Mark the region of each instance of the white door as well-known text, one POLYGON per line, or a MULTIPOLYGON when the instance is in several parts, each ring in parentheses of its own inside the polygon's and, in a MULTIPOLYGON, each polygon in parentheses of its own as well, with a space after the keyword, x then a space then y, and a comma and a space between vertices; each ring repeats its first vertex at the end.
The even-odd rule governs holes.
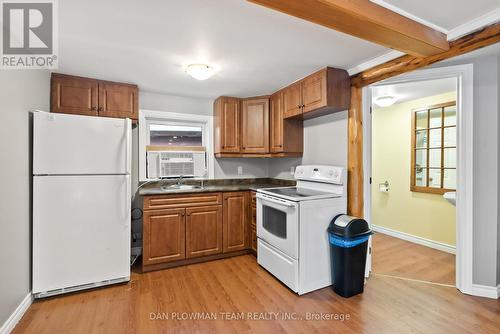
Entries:
POLYGON ((130 212, 130 175, 101 175, 87 176, 80 176, 34 176, 33 184, 33 293, 37 293, 119 278, 126 278, 130 276, 130 235, 131 231, 130 212))
POLYGON ((271 245, 275 247, 294 259, 298 259, 298 203, 272 197, 257 193, 257 236, 271 245))
POLYGON ((38 175, 105 174, 129 174, 131 168, 130 164, 131 144, 131 121, 127 119, 120 119, 39 112, 34 112, 33 117, 33 174, 38 175))

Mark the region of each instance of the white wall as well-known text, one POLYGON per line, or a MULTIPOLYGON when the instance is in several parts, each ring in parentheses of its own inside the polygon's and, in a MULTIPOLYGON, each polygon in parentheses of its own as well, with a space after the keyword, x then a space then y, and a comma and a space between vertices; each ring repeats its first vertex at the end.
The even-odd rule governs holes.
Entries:
MULTIPOLYGON (((497 285, 500 285, 500 214, 498 220, 497 233, 498 231, 497 240, 497 279, 496 281, 497 285)), ((500 115, 500 55, 498 58, 498 74, 497 89, 498 87, 497 96, 497 115, 500 115)), ((498 145, 498 163, 497 161, 499 167, 498 172, 498 180, 497 191, 500 191, 500 145, 498 145)), ((497 208, 500 208, 500 192, 498 198, 497 208)), ((500 129, 500 117, 498 117, 498 129, 500 129)))
POLYGON ((0 277, 0 326, 5 322, 31 290, 31 229, 30 222, 31 218, 30 197, 30 167, 29 110, 38 109, 49 110, 49 72, 40 70, 35 71, 27 70, 2 70, 0 76, 0 113, 3 125, 0 134, 0 150, 2 157, 0 180, 1 189, 0 194, 1 229, 0 238, 0 262, 2 266, 0 277))
POLYGON ((500 239, 498 230, 499 226, 499 154, 500 150, 498 132, 500 127, 499 118, 499 61, 498 56, 487 55, 483 56, 479 53, 468 54, 466 59, 461 58, 442 63, 433 67, 448 66, 462 64, 473 64, 474 68, 474 129, 474 162, 473 166, 474 172, 473 180, 474 184, 473 197, 473 217, 474 221, 473 232, 473 284, 495 286, 499 283, 498 278, 500 262, 498 250, 500 239), (478 54, 477 58, 473 54, 478 54))
POLYGON ((301 164, 318 164, 333 165, 347 167, 347 145, 348 137, 347 133, 348 127, 347 119, 348 115, 347 111, 327 115, 304 121, 304 151, 302 159, 272 159, 269 163, 269 176, 280 178, 291 178, 290 167, 294 167, 301 164))

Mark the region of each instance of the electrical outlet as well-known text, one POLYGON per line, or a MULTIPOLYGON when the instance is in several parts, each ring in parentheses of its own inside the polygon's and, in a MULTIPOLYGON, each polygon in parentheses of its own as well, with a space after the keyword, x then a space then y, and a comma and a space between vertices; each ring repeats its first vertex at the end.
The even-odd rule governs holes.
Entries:
POLYGON ((243 175, 243 168, 242 166, 238 166, 237 169, 237 174, 239 175, 243 175))
POLYGON ((295 174, 295 168, 293 165, 290 169, 290 174, 293 175, 295 174))

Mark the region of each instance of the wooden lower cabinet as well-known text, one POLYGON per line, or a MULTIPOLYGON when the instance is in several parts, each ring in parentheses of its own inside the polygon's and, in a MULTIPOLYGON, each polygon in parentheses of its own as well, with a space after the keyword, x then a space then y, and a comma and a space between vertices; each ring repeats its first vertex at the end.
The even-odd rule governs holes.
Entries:
POLYGON ((222 216, 222 205, 192 208, 186 209, 186 258, 192 258, 222 253, 222 225, 223 221, 222 216))
POLYGON ((143 238, 144 242, 143 249, 143 265, 150 265, 175 261, 185 259, 185 209, 169 209, 165 210, 149 211, 144 212, 143 221, 143 238))
POLYGON ((248 192, 229 192, 223 194, 223 208, 224 212, 223 217, 223 253, 247 249, 247 238, 248 196, 248 192))
POLYGON ((143 201, 143 259, 142 268, 143 272, 238 255, 247 254, 251 251, 252 240, 250 234, 253 227, 249 225, 250 219, 250 191, 226 192, 200 193, 144 196, 143 201))

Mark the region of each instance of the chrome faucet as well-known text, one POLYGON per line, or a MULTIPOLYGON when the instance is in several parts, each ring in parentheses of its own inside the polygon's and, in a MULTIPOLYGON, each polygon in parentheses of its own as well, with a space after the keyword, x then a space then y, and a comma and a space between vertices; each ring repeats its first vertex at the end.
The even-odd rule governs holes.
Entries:
POLYGON ((177 186, 181 186, 183 178, 183 174, 182 176, 181 174, 177 180, 177 184, 176 182, 177 186))

